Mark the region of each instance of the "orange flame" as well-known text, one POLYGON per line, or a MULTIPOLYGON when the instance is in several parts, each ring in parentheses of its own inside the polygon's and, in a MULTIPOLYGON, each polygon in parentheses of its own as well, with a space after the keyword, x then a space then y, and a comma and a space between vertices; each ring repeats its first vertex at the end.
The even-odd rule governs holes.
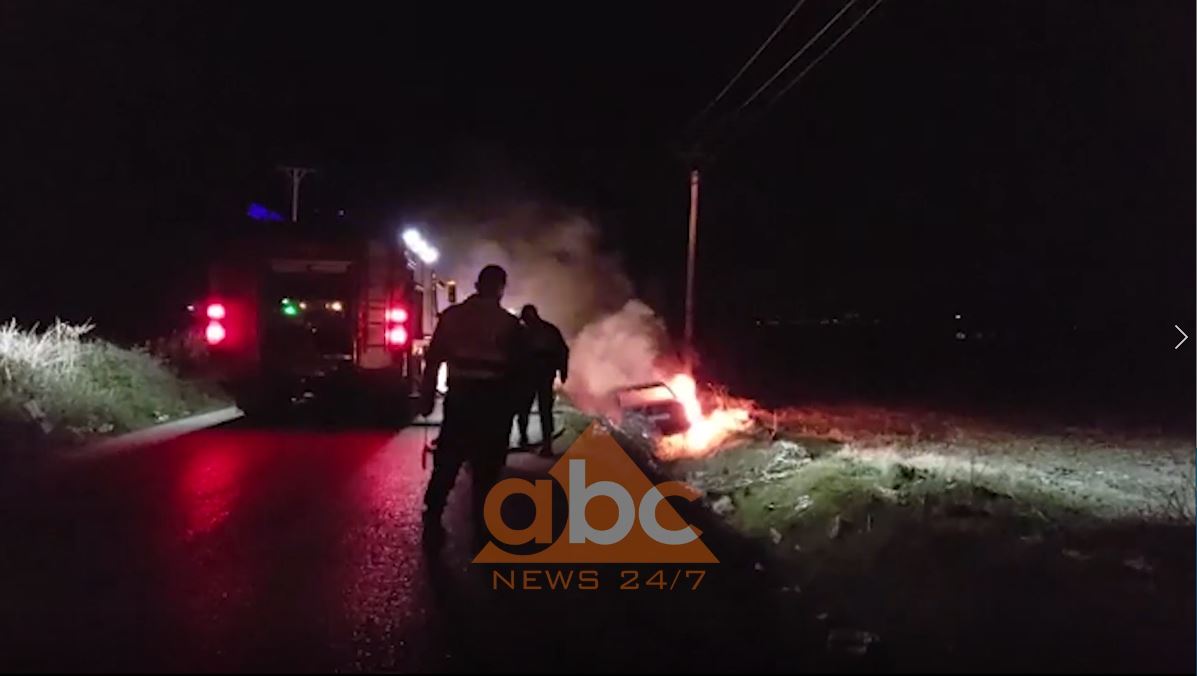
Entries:
POLYGON ((696 381, 689 374, 679 373, 669 379, 668 385, 684 408, 690 427, 688 431, 663 438, 659 451, 662 456, 668 458, 701 456, 710 453, 735 433, 746 430, 750 423, 750 410, 740 407, 729 408, 719 407, 705 414, 699 401, 696 381))

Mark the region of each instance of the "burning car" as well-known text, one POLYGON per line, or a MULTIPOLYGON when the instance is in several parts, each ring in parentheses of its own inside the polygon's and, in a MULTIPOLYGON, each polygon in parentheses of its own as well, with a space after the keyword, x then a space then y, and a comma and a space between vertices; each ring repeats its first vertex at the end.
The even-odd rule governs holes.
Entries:
POLYGON ((622 416, 636 416, 644 419, 663 435, 667 436, 685 432, 690 429, 691 424, 685 407, 671 388, 664 382, 650 383, 621 388, 612 393, 622 416))
POLYGON ((748 431, 752 426, 751 403, 742 401, 716 402, 706 411, 700 401, 697 385, 693 377, 684 373, 678 373, 666 380, 616 389, 611 395, 623 419, 637 421, 661 435, 656 448, 657 456, 664 459, 700 456, 717 450, 730 440, 748 431))

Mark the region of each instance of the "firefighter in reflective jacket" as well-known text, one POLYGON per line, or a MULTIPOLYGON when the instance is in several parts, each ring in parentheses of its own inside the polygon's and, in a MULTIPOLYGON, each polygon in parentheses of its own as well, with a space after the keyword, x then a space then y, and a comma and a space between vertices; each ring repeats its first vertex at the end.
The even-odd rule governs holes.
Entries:
POLYGON ((432 474, 425 493, 424 536, 426 545, 439 546, 445 535, 440 519, 462 463, 469 463, 472 471, 472 507, 475 537, 486 536, 482 513, 487 493, 497 480, 505 462, 515 404, 515 377, 521 353, 521 328, 518 319, 500 305, 508 276, 501 266, 489 265, 480 272, 476 285, 477 293, 460 303, 445 310, 436 328, 427 352, 419 412, 426 416, 432 412, 438 370, 441 363, 448 363, 448 390, 444 402, 441 432, 436 444, 432 474))

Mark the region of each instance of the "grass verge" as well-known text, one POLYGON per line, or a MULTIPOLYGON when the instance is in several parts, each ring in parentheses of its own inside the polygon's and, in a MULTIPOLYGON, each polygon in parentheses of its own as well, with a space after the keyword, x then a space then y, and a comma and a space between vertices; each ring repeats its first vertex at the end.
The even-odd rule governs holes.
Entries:
MULTIPOLYGON (((1000 430, 949 423, 936 427, 895 414, 862 429, 849 417, 813 428, 781 422, 769 435, 707 456, 665 463, 667 472, 705 491, 708 505, 744 534, 772 544, 774 566, 799 605, 822 622, 829 637, 860 631, 879 638, 872 668, 905 670, 1172 670, 1191 667, 1191 638, 1194 627, 1194 556, 1192 541, 1195 506, 1194 455, 1186 440, 1000 430)), ((807 410, 804 421, 828 419, 807 410)))
POLYGON ((159 359, 141 349, 127 349, 90 336, 92 325, 72 325, 59 322, 43 330, 23 329, 14 320, 0 327, 0 426, 6 430, 6 437, 28 444, 80 442, 98 436, 126 432, 224 405, 218 392, 179 377, 159 359))

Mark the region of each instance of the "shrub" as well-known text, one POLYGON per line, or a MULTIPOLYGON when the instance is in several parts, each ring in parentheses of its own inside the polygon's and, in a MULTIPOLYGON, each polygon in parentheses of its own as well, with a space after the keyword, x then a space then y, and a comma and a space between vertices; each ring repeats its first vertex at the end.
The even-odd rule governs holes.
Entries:
POLYGON ((40 424, 44 433, 58 438, 79 439, 105 433, 128 431, 212 407, 219 402, 215 396, 180 378, 155 357, 141 349, 125 349, 91 336, 92 324, 74 325, 58 322, 44 330, 20 328, 14 320, 0 327, 0 420, 8 427, 24 424, 40 424))

